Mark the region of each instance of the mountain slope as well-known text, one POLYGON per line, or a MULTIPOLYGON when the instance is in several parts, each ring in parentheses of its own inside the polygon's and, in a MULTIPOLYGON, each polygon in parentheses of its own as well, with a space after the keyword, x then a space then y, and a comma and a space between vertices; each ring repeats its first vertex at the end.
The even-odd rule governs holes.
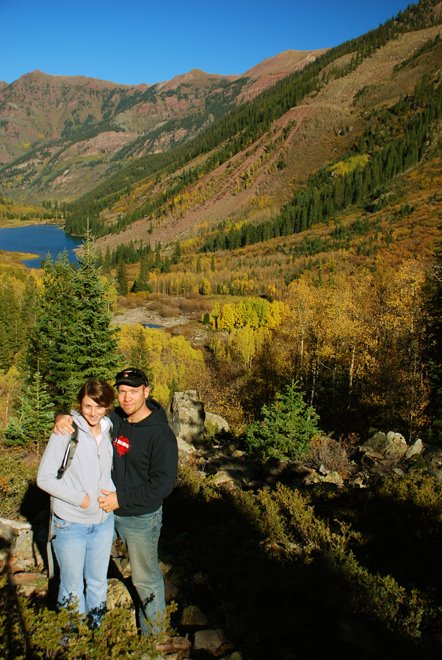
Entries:
MULTIPOLYGON (((411 94, 418 82, 427 77, 436 82, 440 75, 442 54, 439 24, 427 28, 400 32, 362 57, 360 45, 328 62, 329 53, 315 62, 318 84, 298 102, 279 115, 259 137, 235 151, 233 134, 193 160, 181 162, 181 167, 153 167, 153 174, 144 176, 139 184, 127 178, 130 188, 129 194, 116 194, 116 201, 112 203, 112 195, 103 193, 105 208, 99 212, 101 232, 112 231, 109 235, 100 239, 99 244, 112 250, 121 244, 137 241, 165 244, 194 237, 198 231, 205 234, 222 220, 227 227, 248 222, 255 223, 276 216, 314 172, 351 152, 371 127, 381 126, 383 112, 392 107, 406 94, 411 94), (223 148, 235 152, 223 160, 220 154, 223 148)), ((269 99, 277 97, 280 86, 276 85, 263 95, 269 99)), ((259 107, 260 97, 250 107, 259 107)), ((289 87, 289 77, 283 84, 289 87)), ((174 162, 180 164, 177 153, 174 162)), ((187 153, 193 148, 189 142, 187 153)), ((92 208, 86 203, 88 214, 92 208)))
POLYGON ((304 66, 323 51, 288 52, 270 60, 243 76, 223 76, 196 70, 154 85, 127 86, 81 77, 50 76, 38 71, 25 75, 10 85, 0 88, 0 183, 8 195, 44 198, 70 199, 82 194, 111 172, 119 169, 124 162, 149 153, 161 153, 193 137, 237 104, 241 104, 285 76, 304 66))

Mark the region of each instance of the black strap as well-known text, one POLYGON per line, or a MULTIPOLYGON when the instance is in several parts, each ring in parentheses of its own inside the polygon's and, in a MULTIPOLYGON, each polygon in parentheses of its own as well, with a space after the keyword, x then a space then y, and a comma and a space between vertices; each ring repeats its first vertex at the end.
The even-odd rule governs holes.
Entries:
POLYGON ((77 447, 78 441, 78 428, 74 422, 73 424, 74 428, 74 432, 71 437, 65 451, 62 462, 57 472, 57 479, 61 479, 64 473, 70 465, 74 456, 77 447))

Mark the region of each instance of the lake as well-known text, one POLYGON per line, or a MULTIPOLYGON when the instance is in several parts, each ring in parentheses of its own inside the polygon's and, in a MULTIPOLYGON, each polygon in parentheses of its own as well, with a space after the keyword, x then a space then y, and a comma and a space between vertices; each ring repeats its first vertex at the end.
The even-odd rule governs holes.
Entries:
POLYGON ((0 250, 15 252, 24 252, 36 254, 38 258, 27 260, 23 260, 22 263, 31 268, 39 268, 42 260, 50 254, 53 261, 60 252, 67 251, 69 261, 72 262, 77 258, 73 249, 82 244, 82 239, 69 237, 58 225, 42 225, 30 225, 21 227, 5 228, 0 228, 0 250))

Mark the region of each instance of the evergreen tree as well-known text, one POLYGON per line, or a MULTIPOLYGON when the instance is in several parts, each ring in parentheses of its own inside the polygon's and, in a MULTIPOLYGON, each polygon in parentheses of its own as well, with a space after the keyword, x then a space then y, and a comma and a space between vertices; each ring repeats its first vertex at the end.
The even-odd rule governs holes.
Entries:
POLYGON ((107 273, 109 273, 111 269, 112 265, 112 259, 110 251, 109 246, 107 246, 104 259, 103 262, 103 271, 107 273))
POLYGON ((120 260, 117 264, 116 273, 116 279, 118 295, 126 296, 129 290, 126 269, 124 262, 120 260))
POLYGON ((319 417, 314 409, 305 402, 297 384, 289 384, 282 394, 277 393, 275 403, 269 406, 264 404, 261 409, 262 419, 254 422, 249 426, 246 436, 246 445, 248 450, 263 460, 273 457, 280 459, 297 460, 308 452, 312 438, 320 432, 318 426, 319 417))
POLYGON ((125 357, 126 363, 143 370, 151 381, 153 376, 150 361, 150 354, 146 339, 146 331, 139 323, 131 329, 129 341, 123 342, 124 344, 123 352, 125 357))
POLYGON ((18 347, 17 337, 18 327, 18 305, 10 279, 4 275, 0 287, 0 368, 7 370, 13 363, 15 353, 18 347))
POLYGON ((171 264, 176 264, 180 262, 181 256, 181 247, 179 242, 177 241, 175 244, 171 262, 173 263, 171 264))
POLYGON ((16 414, 10 420, 5 433, 5 441, 7 445, 33 445, 38 455, 40 455, 42 446, 49 436, 53 426, 54 414, 54 405, 48 392, 42 380, 41 374, 37 370, 33 379, 19 398, 20 405, 16 414))
POLYGON ((27 338, 36 321, 38 307, 39 305, 39 295, 36 282, 33 276, 29 276, 26 281, 25 288, 22 295, 19 307, 21 330, 20 340, 22 347, 27 338))
POLYGON ((152 289, 149 283, 149 259, 147 256, 143 256, 140 262, 140 267, 139 274, 133 285, 131 290, 134 292, 141 291, 146 291, 151 292, 152 289))
POLYGON ((93 378, 112 379, 115 374, 115 369, 118 361, 116 333, 117 329, 110 326, 112 316, 109 306, 106 285, 96 266, 92 240, 89 236, 84 243, 84 249, 78 260, 78 265, 73 283, 72 295, 76 304, 76 332, 80 339, 76 344, 76 351, 74 356, 76 363, 76 370, 80 372, 75 385, 75 394, 85 378, 93 378))
POLYGON ((31 375, 39 371, 55 405, 61 408, 65 408, 73 403, 77 392, 84 380, 91 377, 107 379, 113 378, 118 360, 115 334, 116 330, 110 328, 111 314, 106 296, 106 290, 94 261, 92 250, 92 243, 90 237, 86 241, 77 268, 69 263, 65 254, 60 255, 54 263, 49 259, 45 261, 43 280, 44 288, 37 322, 31 334, 27 356, 27 362, 31 375))

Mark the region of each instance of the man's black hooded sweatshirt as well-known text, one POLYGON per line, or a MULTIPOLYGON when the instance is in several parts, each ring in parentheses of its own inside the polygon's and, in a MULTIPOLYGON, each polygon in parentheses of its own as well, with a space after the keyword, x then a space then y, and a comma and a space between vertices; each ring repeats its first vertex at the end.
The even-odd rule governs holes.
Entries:
POLYGON ((164 409, 154 399, 149 399, 145 402, 152 413, 140 422, 130 423, 120 406, 108 414, 113 423, 112 440, 114 454, 113 459, 112 479, 115 485, 119 506, 114 513, 119 516, 133 516, 154 512, 159 509, 165 499, 173 490, 177 476, 178 460, 177 440, 167 421, 164 409))

